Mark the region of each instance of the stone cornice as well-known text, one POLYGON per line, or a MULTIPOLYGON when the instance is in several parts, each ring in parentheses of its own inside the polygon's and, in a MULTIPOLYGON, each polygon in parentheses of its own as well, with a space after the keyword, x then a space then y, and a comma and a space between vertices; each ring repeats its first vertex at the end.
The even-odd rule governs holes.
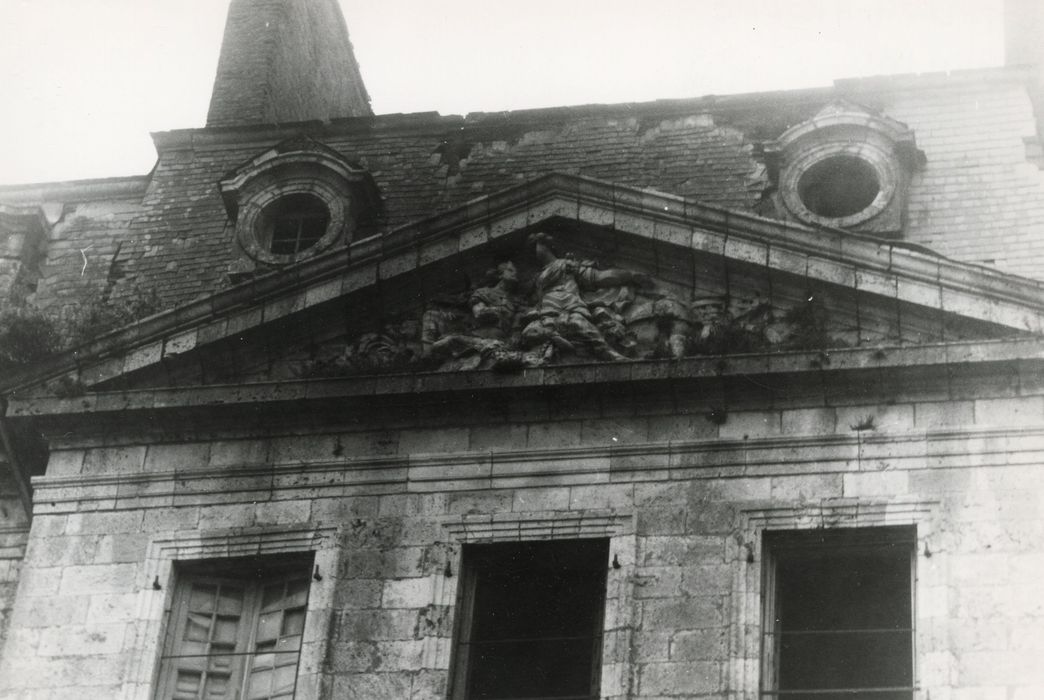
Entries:
POLYGON ((1044 361, 1044 338, 1025 338, 1005 340, 971 341, 929 345, 842 349, 825 351, 694 357, 674 360, 641 360, 607 363, 564 365, 527 369, 517 373, 499 373, 488 370, 449 372, 422 372, 226 385, 218 385, 98 392, 72 398, 13 396, 8 399, 7 418, 53 415, 75 415, 94 416, 197 408, 232 407, 284 402, 321 401, 382 396, 465 393, 616 383, 699 381, 715 381, 721 378, 805 374, 814 377, 852 371, 878 373, 884 370, 939 367, 1015 361, 1044 361))
POLYGON ((151 179, 150 175, 133 176, 66 181, 62 182, 36 183, 0 186, 0 202, 28 206, 52 201, 71 202, 83 202, 118 199, 133 199, 143 197, 151 179))
POLYGON ((361 457, 337 461, 188 468, 174 471, 64 476, 34 476, 35 515, 90 510, 116 510, 155 506, 226 504, 235 501, 262 503, 304 498, 316 499, 370 494, 409 493, 537 486, 547 483, 574 485, 811 474, 879 472, 881 459, 888 459, 893 471, 908 469, 942 469, 967 466, 969 441, 977 446, 976 466, 982 468, 1040 462, 1026 459, 1021 453, 1039 454, 1044 427, 890 432, 854 432, 847 435, 781 437, 741 440, 676 441, 608 447, 600 446, 534 450, 503 450, 401 457, 361 457))

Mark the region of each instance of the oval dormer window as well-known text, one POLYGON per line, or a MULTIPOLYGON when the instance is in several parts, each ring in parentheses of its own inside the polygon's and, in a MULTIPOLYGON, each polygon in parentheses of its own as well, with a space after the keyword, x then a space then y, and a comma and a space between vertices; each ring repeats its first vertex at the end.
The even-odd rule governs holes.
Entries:
POLYGON ((286 255, 295 256, 312 247, 321 240, 326 233, 331 219, 329 210, 325 202, 315 195, 304 193, 296 193, 278 198, 265 207, 261 214, 261 229, 259 237, 264 247, 273 255, 286 255))
POLYGON ((876 170, 870 163, 858 157, 849 155, 836 155, 821 160, 808 167, 800 176, 797 186, 798 196, 806 208, 817 216, 834 219, 852 216, 869 208, 882 190, 876 170))
POLYGON ((775 140, 764 145, 766 163, 776 188, 772 196, 775 211, 784 217, 806 223, 893 237, 902 235, 905 206, 912 175, 924 162, 924 154, 917 150, 913 133, 905 124, 845 100, 837 100, 824 106, 813 117, 791 127, 775 140))
POLYGON ((235 283, 264 268, 276 268, 294 264, 352 242, 360 225, 367 234, 376 227, 381 207, 380 195, 369 173, 347 160, 339 153, 315 141, 303 137, 288 140, 262 153, 230 173, 219 184, 228 215, 234 224, 234 257, 229 266, 229 277, 235 283))

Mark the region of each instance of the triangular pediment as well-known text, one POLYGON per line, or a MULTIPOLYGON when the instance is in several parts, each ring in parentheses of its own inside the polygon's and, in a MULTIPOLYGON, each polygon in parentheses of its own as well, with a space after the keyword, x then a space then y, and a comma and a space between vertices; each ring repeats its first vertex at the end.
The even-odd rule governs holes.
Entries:
POLYGON ((920 344, 1039 334, 1044 326, 1044 292, 1040 283, 945 259, 926 250, 831 229, 814 229, 707 206, 678 197, 573 176, 553 175, 473 201, 461 208, 350 245, 130 326, 6 381, 8 388, 31 394, 50 394, 58 382, 91 390, 211 385, 406 372, 465 370, 513 372, 538 367, 841 348, 920 344), (534 234, 551 236, 539 251, 534 234))

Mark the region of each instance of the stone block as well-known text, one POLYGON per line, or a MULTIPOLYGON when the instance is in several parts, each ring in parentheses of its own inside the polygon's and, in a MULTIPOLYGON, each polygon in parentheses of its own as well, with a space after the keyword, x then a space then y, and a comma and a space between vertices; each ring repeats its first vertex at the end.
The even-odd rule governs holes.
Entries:
POLYGON ((359 673, 335 676, 333 682, 333 696, 345 700, 375 700, 379 698, 399 698, 406 699, 410 698, 412 683, 412 676, 408 673, 359 673))
POLYGON ((1027 426, 1044 426, 1044 397, 1038 396, 1027 397, 992 399, 980 399, 974 401, 974 416, 976 425, 994 425, 1004 427, 1027 426))
POLYGON ((76 534, 84 535, 93 534, 110 534, 134 532, 140 532, 144 518, 143 511, 127 510, 129 511, 113 511, 73 513, 67 516, 66 533, 71 535, 76 534))
POLYGON ((147 549, 151 539, 149 535, 142 533, 120 533, 122 534, 102 536, 98 543, 97 549, 93 558, 94 563, 128 563, 139 562, 145 559, 147 549))
POLYGON ((63 566, 93 563, 100 539, 104 536, 91 534, 93 535, 54 537, 35 537, 29 543, 26 554, 26 561, 35 567, 63 566))
POLYGON ((900 403, 895 405, 881 404, 862 406, 837 406, 836 411, 837 416, 836 429, 839 434, 853 434, 855 426, 864 425, 873 420, 873 433, 906 431, 914 428, 914 408, 912 404, 904 404, 900 403))
POLYGON ((843 474, 843 497, 894 496, 900 496, 909 493, 909 472, 884 471, 878 472, 864 472, 843 474))
POLYGON ((914 405, 915 426, 920 429, 928 429, 959 425, 970 425, 974 423, 974 405, 972 401, 947 401, 945 402, 921 402, 914 405))
POLYGON ((714 693, 721 689, 721 669, 718 664, 709 662, 668 662, 643 664, 639 668, 639 690, 643 697, 666 696, 682 697, 714 693))
POLYGON ((414 639, 417 626, 417 611, 410 609, 382 610, 347 610, 343 613, 339 632, 342 639, 366 640, 379 641, 383 640, 414 639))
POLYGON ((129 446, 127 447, 100 447, 87 450, 82 467, 82 472, 86 474, 113 473, 130 473, 142 471, 146 453, 146 446, 129 446))
POLYGON ((642 566, 691 566, 724 561, 725 547, 725 537, 713 536, 652 536, 639 538, 639 561, 642 566))
POLYGON ((448 680, 448 672, 444 670, 422 670, 413 675, 413 683, 411 691, 410 700, 442 700, 446 697, 448 680))
POLYGON ((145 511, 144 517, 143 530, 152 533, 170 532, 181 530, 195 529, 199 525, 200 513, 200 508, 196 506, 188 506, 186 507, 152 508, 145 511))
POLYGON ((529 425, 527 439, 527 446, 531 449, 553 449, 566 447, 577 446, 581 444, 581 421, 558 421, 554 422, 534 423, 529 425))
POLYGON ((67 476, 79 474, 83 466, 86 452, 83 450, 55 450, 50 452, 48 459, 46 472, 48 476, 67 476))
POLYGON ((195 444, 157 444, 149 446, 145 457, 144 468, 146 472, 186 470, 205 467, 209 461, 210 445, 205 443, 195 444))
POLYGON ((810 474, 806 475, 771 477, 771 496, 773 500, 785 502, 801 502, 816 501, 827 498, 837 498, 843 496, 843 482, 841 474, 810 474))
MULTIPOLYGON (((63 567, 30 567, 22 568, 20 575, 20 596, 33 597, 49 597, 58 595, 62 577, 63 567)), ((77 595, 86 592, 74 591, 67 595, 77 595)))
POLYGON ((397 640, 393 641, 377 642, 378 669, 386 672, 399 671, 417 671, 423 668, 423 656, 426 642, 422 640, 397 640))
POLYGON ((446 505, 447 513, 464 515, 471 514, 486 514, 510 512, 513 504, 514 493, 509 490, 501 490, 497 491, 466 491, 448 494, 446 505))
POLYGON ((269 461, 274 464, 304 464, 340 461, 340 454, 344 452, 338 449, 335 438, 331 436, 308 435, 276 438, 270 439, 268 457, 269 461))
POLYGON ((516 512, 539 511, 564 511, 569 509, 570 495, 570 487, 556 487, 552 488, 534 488, 514 490, 512 494, 512 504, 511 511, 516 512))
POLYGON ((138 567, 132 564, 97 564, 81 566, 70 566, 62 569, 58 591, 60 595, 82 595, 131 593, 138 590, 142 582, 138 581, 138 567))
POLYGON ((214 466, 240 466, 262 464, 267 461, 269 444, 266 440, 251 439, 247 440, 219 441, 210 444, 209 463, 214 466))
POLYGON ((358 496, 356 497, 324 498, 316 499, 311 502, 311 509, 310 520, 316 523, 338 523, 357 518, 370 518, 378 515, 379 499, 373 496, 358 496))
POLYGON ((618 418, 605 418, 581 421, 581 444, 589 444, 611 446, 632 443, 648 442, 648 420, 642 417, 622 417, 618 418))
POLYGON ((633 507, 634 499, 634 487, 630 484, 612 484, 607 485, 573 486, 570 490, 570 509, 628 509, 633 507))
POLYGON ((523 425, 512 424, 511 425, 477 426, 469 428, 470 436, 468 449, 472 451, 507 450, 516 450, 525 448, 527 440, 527 427, 523 425))
POLYGON ((380 607, 384 582, 378 579, 344 578, 337 581, 334 593, 334 600, 333 604, 335 608, 349 610, 374 609, 380 607))
POLYGON ((723 439, 742 439, 775 436, 780 435, 782 428, 780 411, 737 411, 727 413, 725 422, 718 426, 719 436, 723 439))
POLYGON ((75 626, 88 620, 89 601, 94 597, 72 595, 74 596, 51 596, 28 599, 24 611, 17 619, 18 624, 23 627, 52 627, 75 626))
POLYGON ((688 509, 688 505, 663 506, 655 507, 649 506, 639 509, 636 514, 636 531, 639 536, 658 535, 683 535, 686 531, 686 516, 688 509))
POLYGON ((442 429, 423 429, 403 431, 399 439, 399 454, 428 453, 464 452, 468 451, 470 437, 468 428, 446 428, 442 429))
POLYGON ((657 415, 648 417, 648 438, 650 442, 687 441, 705 440, 716 437, 718 432, 716 425, 707 419, 706 414, 680 414, 676 415, 657 415))
POLYGON ((781 431, 783 435, 791 436, 798 435, 814 435, 833 434, 837 425, 837 411, 833 408, 807 408, 783 410, 781 414, 781 431))
POLYGON ((635 599, 660 598, 666 598, 675 599, 681 597, 682 593, 681 586, 683 571, 681 567, 647 567, 641 568, 641 573, 635 575, 635 584, 634 595, 635 599))
POLYGON ((254 522, 259 525, 283 525, 306 524, 310 521, 311 501, 296 500, 292 501, 270 501, 258 503, 255 508, 254 522))
POLYGON ((90 596, 89 601, 83 606, 87 624, 95 624, 119 622, 132 622, 137 619, 139 612, 138 608, 140 604, 138 593, 128 593, 124 594, 103 594, 90 596))
POLYGON ((114 624, 91 624, 80 626, 66 625, 62 627, 47 628, 41 634, 37 651, 40 656, 84 657, 98 655, 115 654, 121 650, 127 625, 120 623, 114 624))
POLYGON ((207 506, 200 509, 200 516, 198 526, 199 530, 224 529, 238 527, 248 527, 254 524, 258 506, 253 503, 238 503, 240 504, 216 505, 207 506))
POLYGON ((671 637, 669 655, 670 661, 713 661, 724 662, 726 655, 726 635, 724 629, 711 628, 713 629, 693 630, 679 632, 671 637))
POLYGON ((410 578, 399 580, 385 581, 382 599, 382 607, 386 609, 405 608, 419 609, 431 604, 434 598, 433 577, 425 577, 421 578, 410 578))

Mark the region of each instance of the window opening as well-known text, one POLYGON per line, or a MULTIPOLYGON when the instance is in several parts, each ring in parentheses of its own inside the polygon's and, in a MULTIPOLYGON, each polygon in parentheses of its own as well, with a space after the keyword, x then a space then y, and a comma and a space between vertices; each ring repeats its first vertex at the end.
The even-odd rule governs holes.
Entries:
POLYGON ((916 534, 911 526, 846 530, 765 533, 766 590, 763 649, 762 697, 791 700, 912 700, 914 688, 913 671, 914 634, 912 600, 916 534))
POLYGON ((809 167, 800 177, 797 187, 800 200, 815 215, 830 218, 840 218, 859 213, 871 205, 880 191, 880 183, 872 165, 861 158, 848 155, 837 155, 820 160, 809 167))
POLYGON ((330 222, 330 214, 325 204, 317 197, 307 194, 294 194, 280 198, 269 207, 270 211, 264 213, 270 229, 269 240, 269 253, 281 255, 295 255, 315 245, 324 235, 330 222))
POLYGON ((608 552, 608 539, 465 545, 463 564, 461 618, 459 623, 452 698, 459 700, 595 700, 599 697, 602 632, 608 552))
POLYGON ((157 698, 163 700, 291 700, 294 694, 308 599, 311 556, 278 561, 247 559, 200 562, 179 566, 167 640, 161 660, 161 678, 157 698))

